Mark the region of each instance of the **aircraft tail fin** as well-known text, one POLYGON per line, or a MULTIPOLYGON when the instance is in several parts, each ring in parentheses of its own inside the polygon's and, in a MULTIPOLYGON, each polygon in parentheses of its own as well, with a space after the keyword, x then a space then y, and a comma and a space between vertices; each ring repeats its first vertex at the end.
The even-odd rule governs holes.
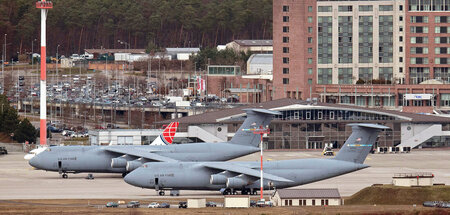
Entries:
POLYGON ((179 124, 179 122, 172 122, 166 127, 165 127, 164 131, 149 145, 168 145, 173 143, 173 140, 179 124))
POLYGON ((383 129, 388 129, 389 127, 384 126, 375 124, 363 123, 356 123, 354 124, 349 124, 349 126, 352 126, 352 133, 338 153, 334 159, 344 161, 352 162, 362 164, 365 160, 367 156, 370 152, 377 139, 379 132, 383 129))
POLYGON ((260 144, 260 134, 255 134, 251 131, 245 131, 244 129, 258 128, 261 126, 265 127, 269 125, 274 115, 279 115, 281 112, 262 109, 244 109, 247 115, 247 117, 242 124, 233 137, 230 142, 234 144, 246 145, 250 145, 256 147, 260 144))

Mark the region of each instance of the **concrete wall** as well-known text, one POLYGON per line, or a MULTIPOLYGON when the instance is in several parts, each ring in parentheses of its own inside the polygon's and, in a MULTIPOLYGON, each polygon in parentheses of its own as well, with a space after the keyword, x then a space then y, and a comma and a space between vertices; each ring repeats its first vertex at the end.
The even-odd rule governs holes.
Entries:
POLYGON ((206 199, 187 199, 187 207, 190 208, 202 208, 206 207, 206 199))
POLYGON ((224 199, 224 207, 227 208, 249 208, 250 206, 250 197, 248 196, 226 196, 224 199))

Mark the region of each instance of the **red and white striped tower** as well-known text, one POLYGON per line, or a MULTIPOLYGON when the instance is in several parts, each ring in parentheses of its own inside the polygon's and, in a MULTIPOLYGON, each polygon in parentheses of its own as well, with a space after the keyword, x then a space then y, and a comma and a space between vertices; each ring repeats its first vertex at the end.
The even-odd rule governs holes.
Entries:
POLYGON ((255 134, 260 134, 261 138, 260 147, 260 185, 260 199, 263 200, 263 192, 264 188, 263 177, 263 138, 264 134, 270 134, 270 130, 267 126, 265 129, 262 125, 258 128, 247 129, 243 129, 243 131, 251 131, 255 134))
POLYGON ((41 63, 40 96, 40 145, 46 145, 47 130, 46 117, 47 110, 46 103, 46 21, 48 9, 52 9, 53 5, 51 1, 44 0, 36 2, 36 8, 41 9, 41 63))

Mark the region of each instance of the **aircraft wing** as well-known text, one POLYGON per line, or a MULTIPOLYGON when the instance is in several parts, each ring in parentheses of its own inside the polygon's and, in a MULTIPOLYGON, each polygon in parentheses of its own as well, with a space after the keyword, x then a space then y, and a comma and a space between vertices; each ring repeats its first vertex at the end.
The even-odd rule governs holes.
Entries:
POLYGON ((136 149, 124 149, 109 147, 108 147, 104 149, 107 151, 118 153, 120 154, 134 156, 139 158, 143 158, 149 160, 157 161, 162 162, 174 162, 179 161, 168 157, 162 156, 157 154, 142 150, 136 149))
MULTIPOLYGON (((226 171, 233 172, 250 176, 258 178, 260 177, 260 171, 250 168, 230 163, 208 162, 204 163, 201 164, 204 166, 213 169, 223 170, 226 171)), ((263 174, 264 179, 272 180, 273 181, 288 182, 292 182, 291 180, 271 174, 267 173, 263 174)))

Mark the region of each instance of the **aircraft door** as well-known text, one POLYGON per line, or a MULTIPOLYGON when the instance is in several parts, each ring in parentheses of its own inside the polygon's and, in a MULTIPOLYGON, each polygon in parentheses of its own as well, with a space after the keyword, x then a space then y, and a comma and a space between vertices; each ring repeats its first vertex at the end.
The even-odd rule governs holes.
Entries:
POLYGON ((155 190, 159 190, 159 178, 156 177, 154 180, 155 184, 155 190))

